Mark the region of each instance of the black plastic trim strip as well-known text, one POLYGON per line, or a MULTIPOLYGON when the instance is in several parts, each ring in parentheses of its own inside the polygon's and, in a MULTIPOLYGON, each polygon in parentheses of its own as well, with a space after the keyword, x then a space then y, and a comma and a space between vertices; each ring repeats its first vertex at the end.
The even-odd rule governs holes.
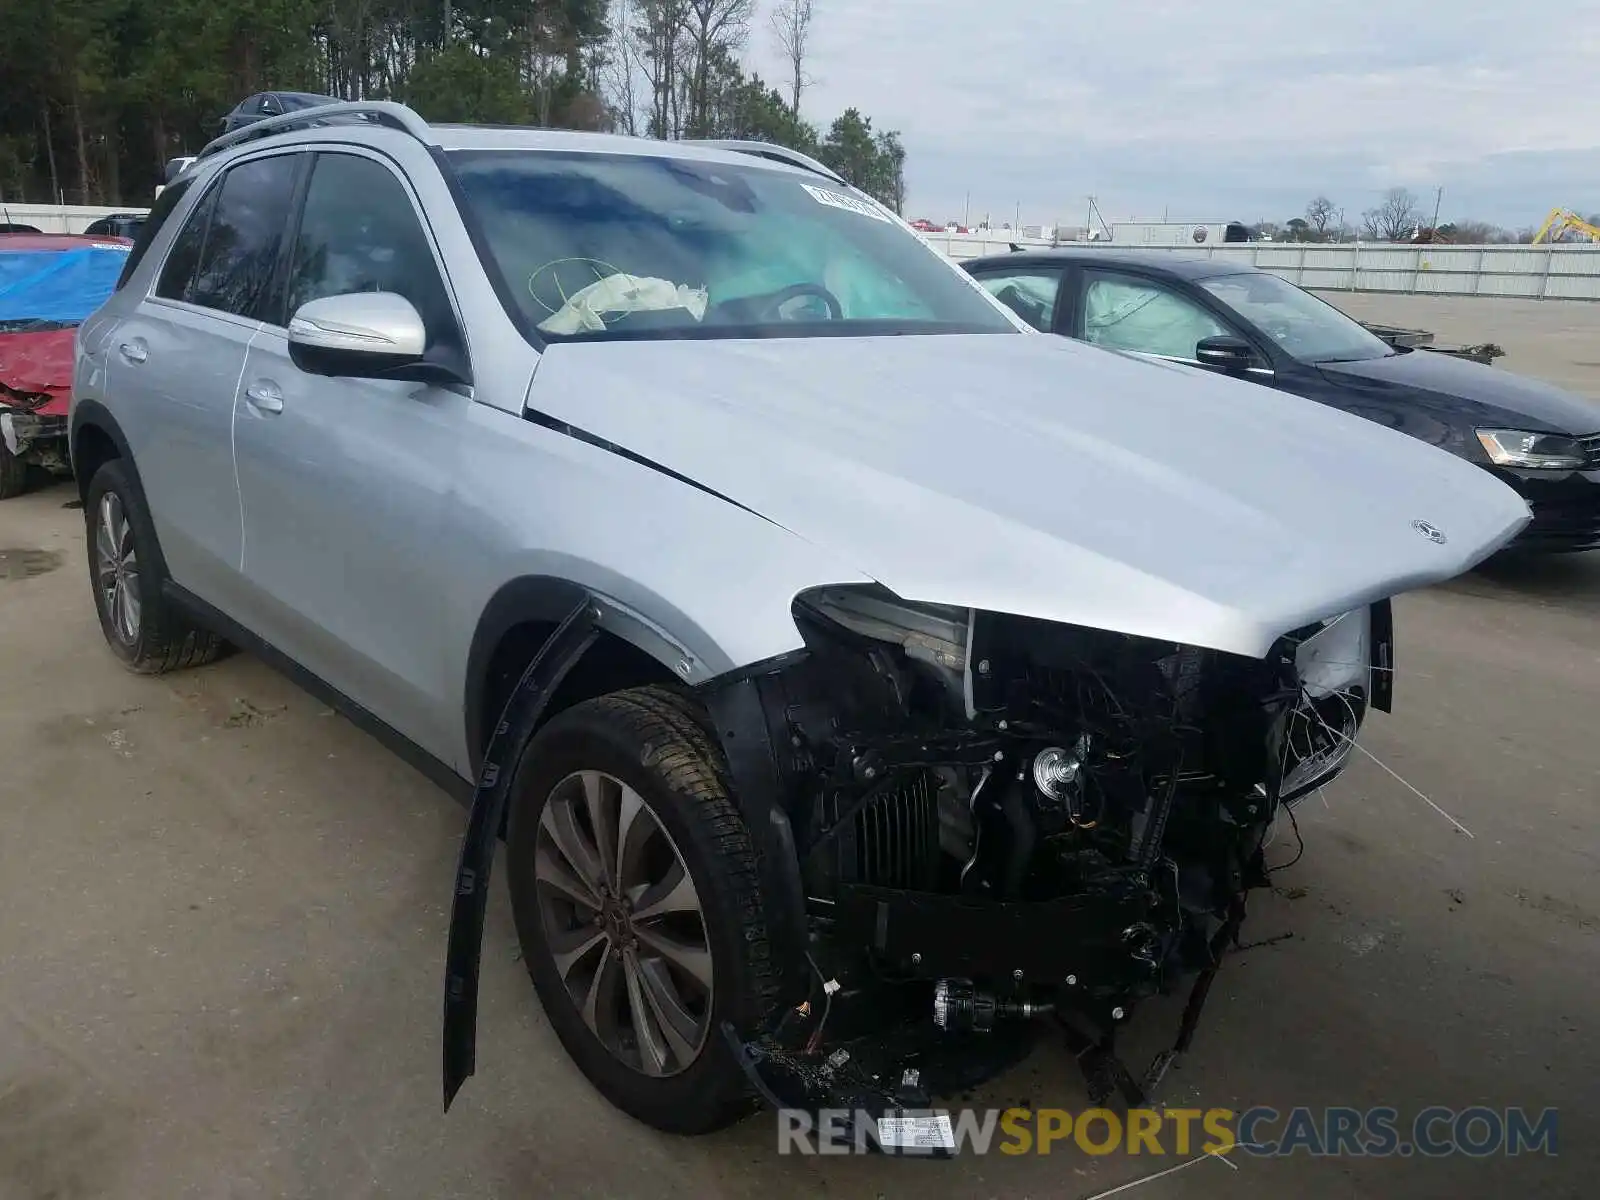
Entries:
POLYGON ((523 415, 525 420, 613 454, 698 490, 775 525, 771 519, 741 503, 664 465, 628 449, 598 435, 538 410, 526 409, 523 415))
POLYGON ((567 674, 599 636, 598 611, 586 592, 530 662, 505 706, 489 741, 478 777, 458 863, 447 948, 443 1021, 443 1098, 446 1111, 466 1079, 475 1072, 476 1016, 483 930, 494 851, 510 799, 516 767, 545 707, 567 674))
POLYGON ((756 848, 764 911, 774 961, 779 973, 779 1006, 797 1004, 809 994, 807 923, 799 854, 789 817, 785 809, 783 775, 774 743, 774 724, 781 729, 783 699, 770 674, 754 676, 741 675, 714 679, 696 690, 709 713, 728 766, 737 803, 756 848))
POLYGON ((1385 713, 1392 713, 1394 686, 1394 627, 1391 599, 1384 599, 1373 604, 1371 610, 1370 629, 1373 645, 1372 654, 1371 707, 1385 713))

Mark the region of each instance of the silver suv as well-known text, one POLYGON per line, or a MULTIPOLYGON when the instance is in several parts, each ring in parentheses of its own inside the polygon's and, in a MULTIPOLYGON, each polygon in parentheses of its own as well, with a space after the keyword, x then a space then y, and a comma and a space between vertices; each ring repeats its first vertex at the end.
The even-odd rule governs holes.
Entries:
MULTIPOLYGON (((598 1089, 660 1129, 703 1132, 737 1117, 754 1098, 883 1114, 1002 1066, 1055 1013, 1100 1091, 1128 1080, 1113 1040, 1140 1000, 1195 974, 1199 996, 1264 873, 1265 834, 1285 808, 1341 770, 1366 713, 1392 697, 1391 594, 1463 572, 1515 534, 1529 515, 1513 492, 1452 455, 1309 401, 1032 333, 892 214, 814 162, 772 147, 696 145, 534 130, 428 126, 406 108, 364 103, 263 120, 213 142, 161 195, 114 297, 80 329, 70 447, 88 518, 90 579, 108 645, 135 672, 206 663, 231 642, 286 668, 471 804, 446 957, 445 1102, 475 1066, 478 954, 490 864, 502 834, 515 921, 532 981, 563 1044, 598 1089)), ((885 1121, 874 1136, 938 1143, 941 1133, 885 1121)))

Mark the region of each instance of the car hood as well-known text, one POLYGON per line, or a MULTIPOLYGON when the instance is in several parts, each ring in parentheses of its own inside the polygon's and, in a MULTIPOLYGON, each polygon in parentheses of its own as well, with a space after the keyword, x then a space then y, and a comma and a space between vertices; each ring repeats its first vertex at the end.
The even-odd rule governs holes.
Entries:
POLYGON ((563 342, 546 350, 528 392, 529 413, 600 439, 718 493, 807 540, 906 599, 975 607, 1262 656, 1276 638, 1311 621, 1465 571, 1509 540, 1529 519, 1527 504, 1486 472, 1415 440, 1321 405, 1250 384, 1111 353, 1065 339, 1021 334, 747 340, 563 342))
POLYGON ((66 414, 68 405, 74 360, 75 326, 62 328, 47 328, 41 332, 0 332, 0 405, 20 406, 45 415, 66 414))
POLYGON ((1581 435, 1600 432, 1600 404, 1545 383, 1472 361, 1422 349, 1369 360, 1319 364, 1320 371, 1331 380, 1384 391, 1429 393, 1436 408, 1475 423, 1490 422, 1502 426, 1581 435))

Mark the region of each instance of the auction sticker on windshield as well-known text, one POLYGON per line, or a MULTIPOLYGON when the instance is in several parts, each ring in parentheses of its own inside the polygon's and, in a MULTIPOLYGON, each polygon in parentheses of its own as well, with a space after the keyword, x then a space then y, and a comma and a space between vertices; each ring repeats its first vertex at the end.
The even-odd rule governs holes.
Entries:
POLYGON ((885 214, 869 204, 851 197, 808 184, 802 184, 803 189, 820 203, 888 223, 892 223, 891 219, 885 214))

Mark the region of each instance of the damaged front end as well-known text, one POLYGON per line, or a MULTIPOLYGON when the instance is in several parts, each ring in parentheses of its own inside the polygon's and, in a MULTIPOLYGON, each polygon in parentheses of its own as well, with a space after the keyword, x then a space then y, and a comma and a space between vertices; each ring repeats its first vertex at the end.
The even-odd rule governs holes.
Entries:
POLYGON ((58 475, 70 475, 68 448, 68 411, 75 327, 61 322, 0 322, 0 444, 6 457, 58 475))
POLYGON ((881 588, 847 586, 805 592, 793 608, 806 649, 703 688, 761 857, 769 925, 787 989, 769 1029, 726 1032, 767 1100, 790 1107, 892 1113, 973 1084, 1024 1054, 1041 1016, 1052 1015, 1072 1039, 1097 1104, 1114 1090, 1138 1104, 1189 1040, 1224 946, 1236 937, 1248 890, 1266 883, 1262 847, 1279 813, 1342 770, 1368 708, 1388 709, 1393 658, 1388 600, 1285 634, 1262 659, 1041 620, 903 601, 881 588), (1191 980, 1191 999, 1173 1047, 1137 1080, 1116 1057, 1115 1037, 1141 1000, 1191 980))

